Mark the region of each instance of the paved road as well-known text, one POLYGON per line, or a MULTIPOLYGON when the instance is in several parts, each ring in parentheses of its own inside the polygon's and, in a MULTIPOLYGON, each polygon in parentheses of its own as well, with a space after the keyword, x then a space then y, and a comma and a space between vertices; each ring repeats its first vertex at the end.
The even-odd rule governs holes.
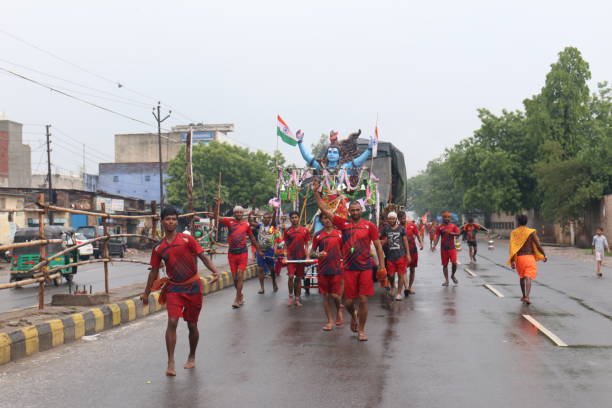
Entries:
MULTIPOLYGON (((34 284, 17 289, 12 289, 0 290, 0 312, 29 307, 38 305, 38 286, 34 284)), ((109 279, 111 288, 115 288, 136 283, 145 282, 148 272, 146 265, 130 263, 115 263, 110 265, 109 270, 109 279)), ((91 286, 93 292, 104 290, 104 272, 102 264, 90 264, 79 267, 74 280, 74 284, 91 286)), ((48 283, 45 289, 45 297, 46 303, 50 303, 52 295, 58 293, 68 293, 68 285, 65 279, 60 287, 55 287, 52 283, 48 283)), ((6 263, 2 263, 0 273, 0 282, 9 282, 9 276, 8 271, 10 266, 6 263)), ((214 261, 221 268, 226 268, 227 264, 225 256, 220 255, 216 255, 214 261)), ((148 258, 141 257, 136 259, 148 261, 148 258)))
MULTIPOLYGON (((503 246, 492 252, 482 250, 487 257, 471 268, 476 278, 461 270, 459 287, 442 288, 438 254, 422 253, 416 295, 401 302, 390 301, 382 292, 372 298, 367 343, 359 343, 346 327, 330 333, 321 333, 322 313, 319 295, 310 296, 301 309, 285 307, 285 293, 256 295, 257 281, 246 283, 247 305, 238 311, 231 310, 232 290, 225 290, 207 297, 201 320, 201 343, 198 354, 198 367, 191 372, 180 369, 176 378, 165 378, 163 331, 166 317, 161 313, 100 335, 93 341, 82 341, 0 367, 1 406, 54 407, 86 405, 90 407, 241 407, 514 407, 606 407, 612 399, 612 338, 611 303, 612 279, 594 279, 591 266, 564 259, 555 259, 541 267, 540 281, 533 287, 533 306, 524 308, 519 301, 520 294, 515 273, 495 264, 506 258, 503 246), (571 346, 558 348, 521 316, 529 313, 571 346), (489 283, 505 297, 500 298, 482 286, 489 283)), ((177 357, 179 362, 186 357, 186 328, 181 324, 177 357)))

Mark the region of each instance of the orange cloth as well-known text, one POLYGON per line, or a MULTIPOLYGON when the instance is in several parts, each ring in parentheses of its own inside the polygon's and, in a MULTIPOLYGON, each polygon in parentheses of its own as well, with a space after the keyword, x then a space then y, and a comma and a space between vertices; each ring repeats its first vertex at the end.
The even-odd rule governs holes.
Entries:
POLYGON ((151 291, 155 291, 161 289, 159 298, 158 300, 160 305, 164 305, 166 302, 167 291, 170 285, 177 286, 187 286, 192 284, 200 279, 198 272, 190 278, 185 281, 181 282, 176 282, 170 281, 168 277, 161 278, 154 281, 151 287, 151 291))
MULTIPOLYGON (((510 265, 513 259, 524 245, 527 239, 537 230, 528 228, 525 226, 520 226, 512 231, 511 233, 509 245, 509 258, 506 264, 510 265)), ((544 255, 538 250, 533 242, 532 251, 536 261, 540 261, 545 259, 544 255)))
POLYGON ((520 255, 516 257, 516 269, 518 273, 520 278, 526 278, 536 279, 537 275, 537 264, 534 255, 520 255))

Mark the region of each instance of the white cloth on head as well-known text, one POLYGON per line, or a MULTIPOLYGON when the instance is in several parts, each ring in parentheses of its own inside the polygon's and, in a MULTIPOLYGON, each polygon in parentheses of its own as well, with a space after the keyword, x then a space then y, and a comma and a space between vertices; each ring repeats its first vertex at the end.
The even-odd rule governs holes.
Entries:
POLYGON ((234 214, 236 212, 243 212, 245 211, 243 207, 241 206, 235 206, 233 209, 234 214))
POLYGON ((393 212, 389 212, 387 215, 388 218, 397 218, 397 213, 392 211, 393 212))

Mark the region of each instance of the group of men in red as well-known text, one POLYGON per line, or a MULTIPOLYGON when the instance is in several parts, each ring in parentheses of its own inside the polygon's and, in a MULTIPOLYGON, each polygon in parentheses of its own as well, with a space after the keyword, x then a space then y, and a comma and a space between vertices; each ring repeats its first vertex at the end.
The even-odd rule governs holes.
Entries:
MULTIPOLYGON (((231 307, 237 309, 244 305, 243 283, 248 261, 247 237, 255 249, 259 268, 261 289, 258 293, 264 293, 263 273, 267 270, 274 277, 276 273, 274 262, 278 257, 274 250, 281 240, 285 247, 288 274, 289 306, 301 306, 302 281, 307 263, 317 263, 318 288, 323 297, 323 305, 327 321, 322 330, 329 331, 344 324, 343 308, 347 311, 351 319, 350 327, 360 341, 367 341, 365 327, 368 315, 368 297, 374 295, 374 270, 378 280, 397 301, 402 300, 402 289, 405 297, 415 293, 413 288, 419 249, 423 251, 423 242, 418 226, 402 211, 389 213, 380 232, 376 225, 362 218, 362 204, 352 200, 348 206, 349 219, 334 214, 321 197, 319 180, 314 180, 312 186, 323 226, 312 238, 309 230, 299 225, 299 213, 290 213, 291 226, 283 231, 282 238, 272 222, 272 213, 264 213, 263 222, 255 227, 256 239, 252 226, 244 217, 244 209, 238 206, 234 208, 233 217, 221 218, 220 223, 228 228, 228 261, 237 293, 231 307), (372 246, 376 255, 377 263, 373 257, 372 246), (397 292, 394 290, 397 276, 397 292)), ((165 207, 161 214, 161 224, 165 236, 153 249, 150 263, 151 269, 142 299, 144 305, 148 304, 150 293, 161 288, 159 302, 166 305, 169 319, 166 331, 166 341, 168 356, 167 376, 176 375, 174 357, 178 321, 181 317, 188 323, 190 352, 184 368, 195 368, 195 353, 199 336, 197 324, 203 301, 202 283, 196 267, 198 256, 212 273, 213 282, 218 279, 219 273, 198 242, 190 235, 177 232, 178 212, 173 207, 165 207), (163 260, 167 277, 158 279, 163 260)), ((444 213, 444 221, 435 231, 435 240, 431 247, 433 252, 441 239, 441 255, 445 280, 443 285, 448 286, 448 262, 452 263, 451 279, 456 283, 457 257, 454 240, 461 233, 458 227, 450 222, 450 214, 444 213)), ((272 280, 276 292, 276 280, 272 280)))

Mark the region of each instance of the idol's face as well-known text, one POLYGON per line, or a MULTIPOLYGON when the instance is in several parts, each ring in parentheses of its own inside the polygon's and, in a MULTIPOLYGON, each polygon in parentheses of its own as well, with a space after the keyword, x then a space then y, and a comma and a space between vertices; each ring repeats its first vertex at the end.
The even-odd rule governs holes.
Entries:
POLYGON ((340 158, 340 152, 338 148, 334 147, 330 147, 327 151, 327 158, 329 162, 338 162, 340 158))

